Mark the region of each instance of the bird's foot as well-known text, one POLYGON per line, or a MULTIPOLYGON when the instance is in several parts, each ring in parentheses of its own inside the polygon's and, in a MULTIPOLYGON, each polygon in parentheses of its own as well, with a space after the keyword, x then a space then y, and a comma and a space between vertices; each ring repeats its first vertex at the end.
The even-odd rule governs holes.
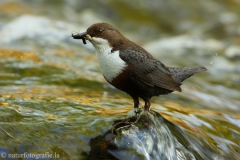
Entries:
POLYGON ((116 122, 111 128, 112 133, 116 131, 124 129, 128 129, 134 126, 136 126, 134 125, 138 122, 140 115, 143 111, 141 108, 135 108, 129 112, 127 116, 128 117, 124 119, 116 122))
POLYGON ((134 108, 133 110, 136 115, 134 116, 136 116, 141 113, 142 109, 140 108, 134 108))
POLYGON ((145 112, 146 111, 150 111, 150 107, 144 107, 145 112))
POLYGON ((132 109, 129 113, 128 111, 127 117, 132 117, 137 116, 143 111, 142 108, 133 108, 133 111, 132 109))

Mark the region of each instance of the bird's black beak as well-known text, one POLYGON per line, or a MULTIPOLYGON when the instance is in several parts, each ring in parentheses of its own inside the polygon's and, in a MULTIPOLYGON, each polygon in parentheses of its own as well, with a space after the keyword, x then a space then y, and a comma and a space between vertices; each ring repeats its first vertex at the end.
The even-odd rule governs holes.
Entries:
POLYGON ((81 32, 83 33, 75 33, 77 34, 72 33, 72 37, 75 39, 82 39, 83 43, 86 44, 86 38, 85 38, 87 34, 86 32, 81 32))
POLYGON ((75 33, 77 34, 72 33, 72 37, 75 39, 81 39, 85 38, 86 34, 86 32, 81 32, 83 33, 75 33))

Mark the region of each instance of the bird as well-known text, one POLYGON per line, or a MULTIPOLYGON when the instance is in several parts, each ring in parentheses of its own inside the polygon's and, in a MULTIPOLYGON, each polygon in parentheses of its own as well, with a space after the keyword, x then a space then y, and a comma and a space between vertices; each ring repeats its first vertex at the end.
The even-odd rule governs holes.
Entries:
POLYGON ((95 49, 101 71, 104 77, 108 83, 131 96, 134 104, 133 107, 138 109, 140 104, 139 99, 142 99, 144 102, 144 110, 149 111, 151 106, 150 99, 155 96, 163 95, 168 94, 172 92, 177 91, 181 92, 181 86, 183 81, 196 73, 203 72, 207 70, 204 66, 184 67, 166 67, 163 63, 156 59, 149 53, 143 48, 130 40, 124 36, 113 26, 107 23, 101 22, 91 25, 85 32, 79 33, 72 33, 72 37, 75 39, 81 39, 85 45, 86 44, 86 40, 90 42, 95 49))

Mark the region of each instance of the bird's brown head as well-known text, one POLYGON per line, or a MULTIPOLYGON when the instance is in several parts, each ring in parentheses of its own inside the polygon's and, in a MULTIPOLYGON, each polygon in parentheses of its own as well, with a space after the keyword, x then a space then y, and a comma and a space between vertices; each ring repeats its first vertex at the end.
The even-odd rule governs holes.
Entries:
POLYGON ((85 41, 86 40, 90 41, 93 45, 95 47, 99 45, 104 45, 101 43, 105 43, 107 41, 109 45, 110 46, 112 47, 117 45, 121 45, 123 39, 126 39, 116 28, 111 25, 107 23, 95 23, 88 28, 86 32, 74 34, 72 34, 72 37, 75 39, 82 39, 84 44, 86 44, 85 41))

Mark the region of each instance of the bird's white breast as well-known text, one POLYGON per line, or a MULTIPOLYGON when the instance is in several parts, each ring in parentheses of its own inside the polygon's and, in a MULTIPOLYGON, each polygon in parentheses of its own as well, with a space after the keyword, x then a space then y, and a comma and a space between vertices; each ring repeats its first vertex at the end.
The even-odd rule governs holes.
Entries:
POLYGON ((94 37, 91 42, 95 48, 97 52, 96 52, 101 70, 105 78, 110 82, 118 75, 122 72, 127 65, 126 64, 119 56, 119 51, 114 51, 113 53, 111 52, 112 48, 109 44, 107 40, 100 38, 96 38, 94 37))

